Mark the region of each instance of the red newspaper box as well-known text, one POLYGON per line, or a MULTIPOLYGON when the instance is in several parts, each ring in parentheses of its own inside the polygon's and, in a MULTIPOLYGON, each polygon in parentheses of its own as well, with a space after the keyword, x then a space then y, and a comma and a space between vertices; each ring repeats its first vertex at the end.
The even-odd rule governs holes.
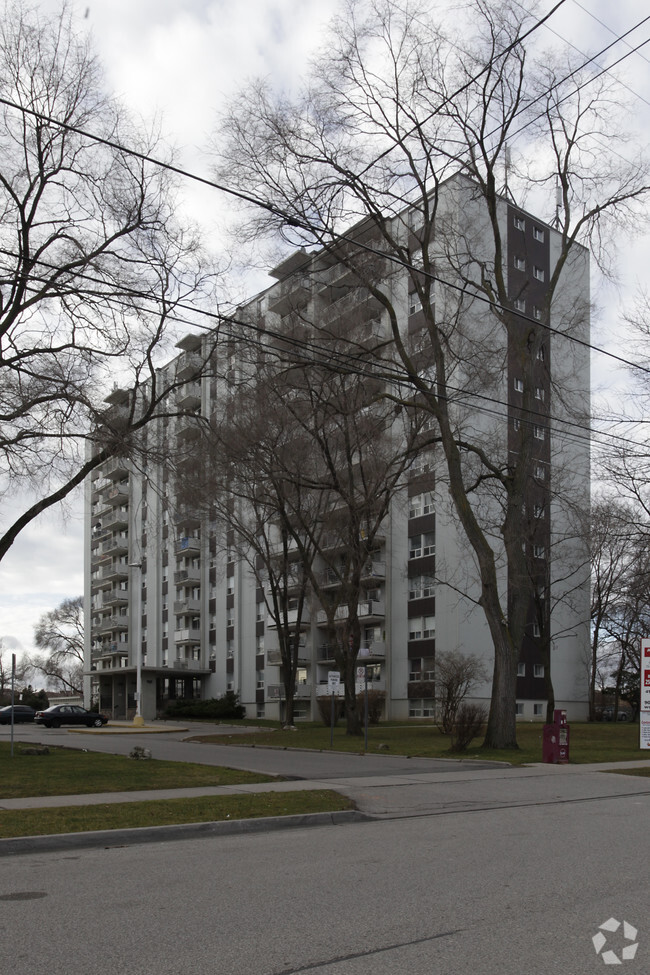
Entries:
POLYGON ((569 727, 567 723, 566 711, 562 709, 555 709, 554 714, 554 720, 552 724, 545 724, 543 730, 543 763, 565 764, 569 763, 569 727))

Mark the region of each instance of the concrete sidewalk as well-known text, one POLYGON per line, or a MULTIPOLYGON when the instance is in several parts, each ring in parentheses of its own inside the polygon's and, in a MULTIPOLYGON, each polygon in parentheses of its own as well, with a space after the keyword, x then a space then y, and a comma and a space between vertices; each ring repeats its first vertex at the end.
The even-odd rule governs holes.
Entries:
POLYGON ((243 820, 221 823, 196 823, 177 826, 67 834, 19 839, 0 839, 0 856, 50 850, 119 845, 278 829, 350 823, 372 819, 395 819, 469 813, 520 806, 611 800, 632 795, 650 794, 650 778, 611 774, 633 768, 650 767, 649 759, 630 762, 583 765, 549 765, 474 767, 468 764, 455 771, 426 771, 420 768, 389 775, 346 776, 207 787, 77 795, 0 799, 0 810, 34 809, 135 802, 163 799, 328 789, 343 794, 355 803, 358 811, 243 820))

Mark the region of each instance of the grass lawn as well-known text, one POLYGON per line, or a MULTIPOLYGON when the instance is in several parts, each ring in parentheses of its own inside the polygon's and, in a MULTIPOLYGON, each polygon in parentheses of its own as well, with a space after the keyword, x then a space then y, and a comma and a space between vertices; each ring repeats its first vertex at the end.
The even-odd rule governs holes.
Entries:
POLYGON ((7 811, 0 811, 0 838, 9 838, 75 832, 145 827, 163 825, 243 819, 353 809, 355 804, 335 792, 326 789, 292 793, 270 793, 186 799, 153 800, 129 803, 7 811))
POLYGON ((10 743, 0 741, 0 798, 15 798, 35 796, 70 795, 89 793, 181 788, 276 781, 275 777, 227 768, 177 762, 154 760, 134 760, 121 756, 63 748, 51 747, 47 755, 21 755, 21 748, 33 746, 14 742, 14 757, 10 757, 10 743))
MULTIPOLYGON (((449 749, 449 740, 432 723, 403 725, 392 723, 382 723, 368 729, 368 753, 386 753, 382 745, 387 745, 389 753, 414 757, 459 758, 504 761, 519 765, 542 761, 542 745, 543 727, 541 723, 521 723, 517 725, 518 750, 499 751, 482 749, 480 738, 462 755, 452 754, 449 749)), ((636 760, 650 757, 648 752, 639 750, 639 725, 621 723, 573 723, 570 727, 570 763, 581 763, 636 760)), ((195 736, 194 740, 251 747, 267 746, 330 750, 330 730, 319 723, 299 722, 295 731, 269 730, 260 731, 253 736, 225 735, 221 734, 195 736)), ((364 751, 364 737, 347 736, 342 721, 334 730, 334 750, 359 753, 364 751)))

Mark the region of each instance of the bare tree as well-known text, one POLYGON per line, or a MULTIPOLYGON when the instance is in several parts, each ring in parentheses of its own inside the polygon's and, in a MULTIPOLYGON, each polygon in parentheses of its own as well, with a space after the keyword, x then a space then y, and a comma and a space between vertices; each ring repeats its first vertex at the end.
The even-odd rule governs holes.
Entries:
POLYGON ((168 327, 184 298, 199 300, 211 283, 194 233, 176 218, 174 186, 165 170, 149 164, 144 157, 157 149, 157 139, 132 125, 117 102, 106 93, 100 67, 88 44, 75 34, 67 6, 51 17, 17 0, 7 0, 0 26, 0 93, 2 170, 0 178, 0 492, 6 502, 0 539, 0 559, 5 555, 20 531, 44 510, 60 501, 106 458, 132 448, 134 435, 159 411, 168 391, 154 369, 169 347, 168 327), (133 393, 118 408, 103 401, 114 385, 127 386, 133 393))
POLYGON ((84 629, 83 596, 64 600, 57 608, 42 615, 35 629, 34 638, 35 645, 42 653, 30 655, 28 663, 31 674, 44 678, 47 687, 83 696, 84 646, 84 629))
MULTIPOLYGON (((356 662, 363 643, 361 617, 370 617, 373 599, 367 592, 378 585, 379 561, 373 557, 387 513, 412 458, 419 430, 417 417, 406 411, 395 415, 394 405, 377 395, 381 386, 357 375, 359 354, 366 351, 361 336, 365 329, 348 324, 340 333, 335 328, 320 329, 317 338, 323 353, 321 361, 311 357, 307 368, 298 367, 289 351, 291 322, 285 322, 281 331, 260 348, 238 354, 239 377, 230 377, 235 389, 206 432, 206 446, 202 453, 208 459, 203 495, 233 535, 233 545, 248 562, 261 588, 278 636, 284 688, 285 720, 291 723, 304 610, 313 602, 324 615, 328 635, 327 644, 319 648, 320 659, 334 660, 343 677, 348 734, 362 733, 356 693, 356 662), (352 364, 344 373, 332 374, 329 363, 332 354, 348 355, 352 364)), ((197 470, 184 484, 195 504, 197 470)))
POLYGON ((487 4, 477 0, 457 36, 446 34, 428 9, 380 1, 351 4, 343 18, 335 22, 323 53, 302 93, 294 101, 276 99, 262 82, 247 88, 232 106, 220 135, 221 177, 264 204, 239 231, 239 239, 258 243, 263 233, 297 246, 316 246, 335 256, 380 305, 390 325, 402 392, 408 387, 435 419, 450 496, 472 556, 478 595, 494 645, 492 695, 485 745, 516 748, 515 696, 517 664, 535 590, 521 546, 526 536, 525 509, 551 437, 563 439, 557 416, 585 422, 588 375, 581 365, 581 346, 588 329, 585 245, 591 244, 600 267, 608 272, 606 239, 614 222, 633 227, 648 189, 647 167, 640 153, 629 165, 618 158, 612 133, 622 131, 614 81, 596 81, 564 51, 556 59, 534 47, 536 22, 515 2, 487 4), (511 200, 533 188, 552 188, 555 235, 547 274, 517 274, 510 266, 504 226, 511 200), (404 334, 405 290, 414 295, 422 320, 420 348, 428 347, 430 365, 424 372, 404 334), (389 262, 402 282, 368 273, 368 254, 389 262), (523 386, 516 402, 504 390, 504 380, 515 365, 523 386), (505 436, 506 417, 517 421, 517 437, 505 436), (554 346, 555 372, 549 373, 551 340, 554 346), (500 584, 506 567, 509 596, 500 584))
MULTIPOLYGON (((0 703, 5 704, 10 703, 10 697, 12 678, 12 662, 13 654, 4 647, 2 640, 0 640, 0 703)), ((23 660, 16 660, 14 676, 14 685, 17 692, 19 686, 22 687, 25 681, 28 668, 23 660)))
POLYGON ((438 705, 440 726, 444 734, 453 734, 459 709, 474 686, 485 680, 486 674, 479 658, 456 651, 447 651, 436 654, 436 700, 438 705))

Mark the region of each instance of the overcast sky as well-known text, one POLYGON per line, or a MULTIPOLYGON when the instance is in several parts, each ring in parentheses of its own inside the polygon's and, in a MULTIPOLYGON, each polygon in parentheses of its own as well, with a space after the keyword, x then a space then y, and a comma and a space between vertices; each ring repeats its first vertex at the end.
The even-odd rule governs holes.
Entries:
MULTIPOLYGON (((180 164, 209 177, 209 162, 202 152, 223 101, 247 80, 260 75, 270 78, 277 87, 290 91, 296 85, 321 37, 324 24, 338 6, 337 0, 82 0, 72 0, 70 5, 82 30, 91 30, 106 69, 109 86, 137 116, 148 117, 157 112, 163 119, 163 130, 180 150, 180 164)), ((25 531, 0 565, 0 633, 7 648, 31 651, 34 626, 40 614, 55 607, 65 598, 83 593, 82 502, 80 494, 68 504, 64 518, 60 512, 47 514, 25 531)), ((639 0, 569 0, 549 24, 581 49, 602 47, 612 38, 607 28, 622 34, 647 12, 639 0)), ((602 293, 605 312, 597 323, 593 341, 615 349, 616 339, 611 327, 617 301, 629 294, 644 273, 648 252, 636 244, 632 251, 622 250, 622 288, 620 295, 611 290, 602 293)), ((192 217, 205 221, 212 236, 219 233, 217 191, 190 189, 186 201, 192 217)), ((643 56, 635 55, 626 68, 629 84, 650 103, 650 66, 643 56)), ((648 102, 638 100, 639 120, 649 118, 648 102)), ((599 377, 607 367, 596 361, 595 372, 599 377)), ((538 5, 542 13, 552 7, 549 0, 538 5)))

